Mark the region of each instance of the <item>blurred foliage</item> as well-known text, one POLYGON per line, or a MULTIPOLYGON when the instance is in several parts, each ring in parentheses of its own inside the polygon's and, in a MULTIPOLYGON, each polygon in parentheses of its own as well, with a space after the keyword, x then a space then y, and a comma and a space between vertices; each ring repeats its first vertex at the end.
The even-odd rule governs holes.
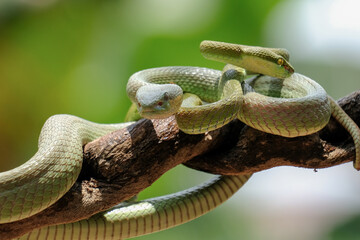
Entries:
MULTIPOLYGON (((202 40, 207 39, 255 45, 264 45, 263 30, 267 15, 280 0, 194 0, 110 0, 106 1, 90 0, 35 0, 1 0, 0 5, 0 149, 2 156, 0 163, 0 171, 10 169, 26 161, 36 150, 36 139, 45 120, 52 115, 62 113, 73 114, 97 122, 122 122, 130 103, 125 92, 126 82, 130 75, 139 70, 154 67, 173 65, 184 65, 203 66, 221 69, 223 64, 204 60, 199 53, 198 46, 202 40)), ((143 239, 234 239, 238 237, 244 239, 251 239, 251 234, 247 228, 246 219, 224 205, 217 210, 188 224, 166 231, 140 238, 143 239)), ((147 197, 176 191, 181 188, 195 185, 194 178, 206 178, 180 167, 167 174, 149 190, 140 196, 147 197)))
POLYGON ((360 238, 360 215, 357 215, 347 220, 336 226, 335 227, 329 234, 329 236, 325 239, 330 240, 356 240, 360 238))

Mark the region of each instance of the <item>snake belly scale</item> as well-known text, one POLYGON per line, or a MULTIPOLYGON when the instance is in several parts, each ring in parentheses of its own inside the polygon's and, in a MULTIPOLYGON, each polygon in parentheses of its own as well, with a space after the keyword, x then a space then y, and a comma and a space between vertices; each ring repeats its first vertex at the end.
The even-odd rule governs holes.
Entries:
POLYGON ((178 193, 134 203, 123 203, 106 212, 95 215, 88 219, 70 224, 66 224, 47 227, 36 230, 19 238, 19 240, 60 240, 64 239, 81 240, 115 240, 134 237, 159 231, 182 224, 202 215, 216 207, 233 195, 248 179, 251 175, 240 175, 238 176, 218 176, 199 186, 178 193))
MULTIPOLYGON (((49 118, 44 125, 39 138, 39 150, 29 161, 15 169, 0 174, 1 183, 0 187, 1 211, 1 217, 2 223, 10 222, 25 218, 34 214, 47 207, 62 196, 62 191, 66 192, 76 179, 81 167, 82 157, 82 147, 85 143, 118 129, 128 126, 133 123, 109 124, 98 124, 70 115, 56 115, 49 118)), ((77 239, 82 240, 95 239, 100 240, 119 239, 143 235, 173 227, 196 218, 210 211, 231 197, 249 178, 251 174, 234 176, 223 176, 215 177, 206 183, 178 193, 137 202, 125 202, 108 211, 100 213, 88 219, 73 223, 40 228, 24 235, 17 239, 34 239, 38 240, 63 239, 77 239)))

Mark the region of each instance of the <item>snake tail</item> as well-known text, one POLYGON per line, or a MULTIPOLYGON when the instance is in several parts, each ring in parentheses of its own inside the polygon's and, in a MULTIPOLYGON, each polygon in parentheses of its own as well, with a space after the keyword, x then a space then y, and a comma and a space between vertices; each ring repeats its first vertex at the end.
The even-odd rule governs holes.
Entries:
POLYGON ((360 130, 356 123, 349 117, 346 113, 337 103, 334 99, 329 96, 329 100, 331 105, 332 112, 332 116, 347 130, 352 137, 354 142, 355 150, 355 155, 354 168, 358 170, 360 170, 360 130))
POLYGON ((125 202, 105 212, 93 216, 88 219, 73 223, 46 227, 35 230, 30 233, 23 236, 17 240, 60 240, 64 239, 81 240, 114 240, 135 237, 167 229, 184 223, 194 219, 212 210, 232 196, 252 175, 248 175, 224 176, 218 176, 203 184, 196 187, 173 194, 137 202, 125 202))

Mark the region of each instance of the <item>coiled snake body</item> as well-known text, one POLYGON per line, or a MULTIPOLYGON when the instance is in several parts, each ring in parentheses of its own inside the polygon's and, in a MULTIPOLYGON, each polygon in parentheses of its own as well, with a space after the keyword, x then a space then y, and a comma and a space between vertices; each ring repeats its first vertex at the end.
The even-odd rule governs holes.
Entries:
MULTIPOLYGON (((162 118, 174 114, 180 129, 189 134, 203 133, 220 127, 237 117, 251 127, 270 133, 288 137, 294 137, 310 134, 319 130, 327 124, 331 114, 352 134, 356 147, 355 169, 360 169, 360 130, 338 105, 328 96, 323 88, 314 81, 294 71, 288 61, 289 55, 286 50, 255 47, 209 41, 204 41, 201 45, 201 51, 205 57, 224 62, 228 64, 222 72, 213 69, 193 67, 167 67, 144 70, 134 74, 128 82, 127 91, 130 98, 137 106, 141 116, 149 118, 162 118), (244 67, 248 73, 258 73, 263 75, 244 80, 246 73, 244 67)), ((31 216, 52 204, 69 189, 76 179, 81 167, 82 153, 82 145, 111 131, 127 126, 129 123, 108 125, 96 124, 70 115, 58 115, 50 118, 43 127, 39 141, 39 150, 27 163, 15 169, 0 174, 0 223, 12 222, 31 216)), ((124 203, 107 212, 98 214, 88 219, 76 223, 42 228, 25 235, 19 239, 118 239, 136 236, 162 230, 191 220, 211 210, 226 200, 246 182, 250 175, 217 177, 205 184, 183 192, 140 202, 124 203)))
POLYGON ((284 49, 278 49, 255 47, 212 41, 203 41, 200 46, 201 52, 205 58, 227 63, 222 72, 213 69, 194 67, 166 67, 143 70, 132 75, 127 86, 127 92, 129 97, 137 106, 139 114, 146 118, 163 118, 175 114, 178 126, 183 131, 189 134, 200 134, 221 127, 236 117, 253 128, 269 133, 286 137, 294 137, 312 134, 322 129, 328 122, 331 115, 339 121, 352 136, 355 144, 356 156, 354 163, 355 169, 360 170, 360 130, 356 124, 325 91, 320 85, 311 79, 294 71, 293 67, 289 63, 289 53, 284 49), (244 80, 246 72, 263 74, 244 80), (211 103, 202 105, 202 101, 211 103), (192 94, 183 94, 183 92, 192 94))

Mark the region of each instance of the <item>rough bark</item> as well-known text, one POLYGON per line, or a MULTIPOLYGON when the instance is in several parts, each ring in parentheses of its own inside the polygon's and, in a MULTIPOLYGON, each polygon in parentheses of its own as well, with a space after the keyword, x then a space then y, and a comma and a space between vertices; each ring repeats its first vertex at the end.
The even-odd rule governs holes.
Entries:
MULTIPOLYGON (((182 163, 191 168, 216 174, 235 174, 256 172, 278 166, 284 165, 318 169, 329 167, 351 161, 355 158, 354 146, 351 138, 343 128, 335 120, 331 119, 328 125, 320 132, 309 136, 293 138, 285 138, 264 133, 248 127, 236 120, 222 128, 205 134, 197 135, 188 135, 179 131, 175 119, 171 117, 163 120, 141 120, 126 128, 109 134, 89 143, 84 146, 84 164, 82 173, 70 191, 51 207, 27 219, 0 225, 0 231, 1 239, 11 239, 41 226, 72 222, 86 218, 130 198, 149 186, 164 173, 177 165, 182 163)), ((341 99, 339 103, 355 122, 360 126, 360 90, 341 99)))

